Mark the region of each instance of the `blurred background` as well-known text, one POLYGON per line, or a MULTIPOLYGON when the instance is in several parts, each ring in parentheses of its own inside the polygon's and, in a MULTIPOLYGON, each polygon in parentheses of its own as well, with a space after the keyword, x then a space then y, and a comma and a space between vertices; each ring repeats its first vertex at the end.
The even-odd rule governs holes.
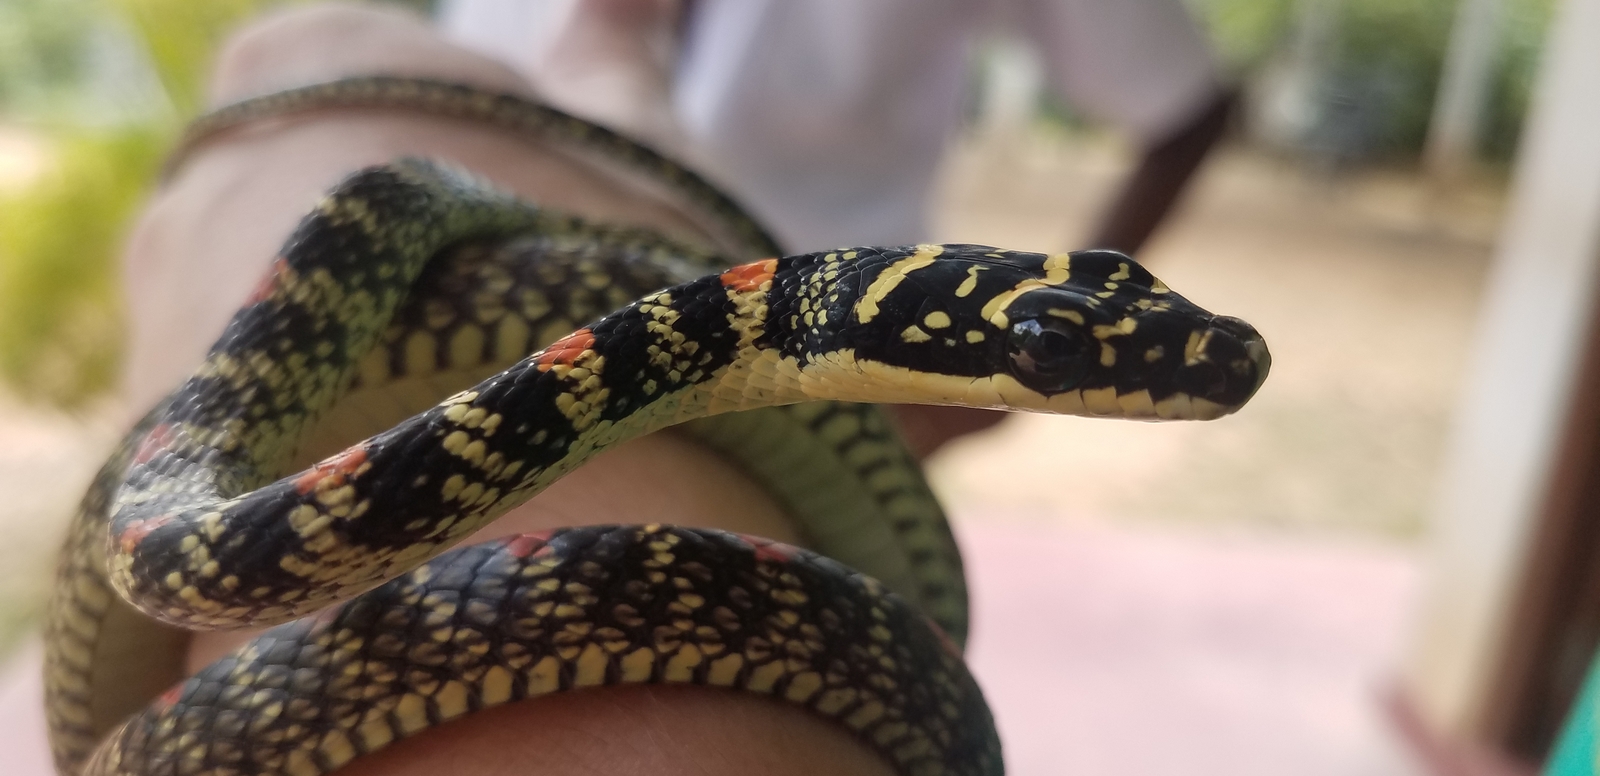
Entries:
MULTIPOLYGON (((1499 544, 1461 561, 1450 539, 1474 524, 1453 524, 1451 487, 1473 470, 1458 460, 1474 438, 1474 376, 1516 369, 1485 354, 1486 289, 1513 257, 1503 215, 1515 206, 1518 153, 1558 7, 1556 0, 1192 0, 1187 4, 1244 94, 1226 137, 1172 217, 1139 257, 1167 282, 1204 306, 1249 320, 1269 338, 1274 374, 1248 409, 1219 423, 1160 426, 1037 416, 1017 417, 944 448, 929 467, 971 553, 977 615, 973 658, 997 711, 1014 773, 1519 773, 1542 758, 1594 643, 1571 639, 1538 725, 1526 731, 1481 709, 1504 704, 1506 654, 1542 650, 1505 643, 1550 499, 1531 495, 1504 511, 1499 544), (1453 599, 1431 591, 1474 589, 1467 631, 1433 628, 1453 599), (1477 578, 1458 585, 1461 563, 1477 578)), ((68 511, 134 409, 117 402, 122 332, 117 251, 182 123, 198 112, 208 59, 228 29, 275 3, 253 0, 0 0, 0 650, 26 643, 41 615, 56 546, 68 511)), ((1081 245, 1138 151, 1046 95, 1037 54, 999 34, 976 57, 964 129, 932 192, 936 238, 1051 251, 1081 245)), ((1554 356, 1539 450, 1563 450, 1588 327, 1585 289, 1565 323, 1574 344, 1554 356)))

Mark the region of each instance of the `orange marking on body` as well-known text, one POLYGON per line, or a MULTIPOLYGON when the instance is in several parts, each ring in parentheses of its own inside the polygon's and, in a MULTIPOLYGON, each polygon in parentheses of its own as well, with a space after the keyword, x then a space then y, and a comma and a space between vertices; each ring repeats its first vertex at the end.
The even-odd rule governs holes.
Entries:
POLYGON ((572 366, 582 353, 591 349, 595 341, 595 337, 589 328, 582 328, 551 344, 534 358, 536 367, 542 372, 547 371, 557 364, 572 366))
POLYGON ((290 270, 287 260, 282 257, 276 257, 269 270, 258 283, 245 302, 245 306, 253 305, 264 301, 273 294, 280 276, 287 274, 290 270))
POLYGON ((317 463, 294 479, 294 486, 298 494, 304 495, 314 490, 327 478, 336 478, 332 484, 336 486, 341 485, 367 460, 367 450, 363 445, 357 445, 317 463))
POLYGON ((544 530, 533 532, 524 533, 510 539, 506 546, 506 551, 518 558, 526 558, 538 551, 546 548, 549 541, 555 530, 544 530))
POLYGON ((167 449, 176 435, 173 426, 163 423, 153 427, 140 442, 134 454, 133 459, 133 464, 145 464, 159 453, 167 449))
POLYGON ((747 292, 760 290, 761 286, 771 280, 774 275, 777 265, 777 259, 767 259, 762 261, 736 266, 727 270, 720 275, 720 279, 724 286, 735 291, 747 292))
POLYGON ((183 690, 186 680, 176 684, 158 696, 152 704, 158 709, 165 709, 173 705, 181 698, 183 690))
POLYGON ((751 546, 758 561, 785 563, 791 562, 799 551, 796 547, 764 537, 739 534, 741 538, 751 546))
POLYGON ((131 554, 138 545, 144 538, 157 529, 171 522, 174 518, 170 515, 162 515, 157 517, 141 520, 130 525, 122 531, 118 538, 120 548, 123 554, 131 554))

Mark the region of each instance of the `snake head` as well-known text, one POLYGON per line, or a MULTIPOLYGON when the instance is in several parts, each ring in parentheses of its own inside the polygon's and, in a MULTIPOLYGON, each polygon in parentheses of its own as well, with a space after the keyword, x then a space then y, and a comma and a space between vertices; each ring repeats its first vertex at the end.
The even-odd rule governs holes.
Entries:
POLYGON ((1236 411, 1256 392, 1269 371, 1270 357, 1262 337, 1243 320, 1211 314, 1175 293, 1127 255, 1099 250, 1050 255, 1009 251, 976 245, 946 245, 887 250, 862 266, 851 305, 837 311, 855 325, 833 343, 835 352, 849 351, 855 370, 937 402, 1068 414, 1146 419, 1211 419, 1236 411))
POLYGON ((1037 287, 1020 280, 1024 292, 1004 291, 1001 295, 1015 294, 987 316, 984 322, 1005 331, 1004 372, 992 376, 1004 399, 1023 408, 1079 414, 1154 419, 1211 419, 1234 412, 1253 396, 1270 370, 1270 356, 1261 336, 1244 320, 1209 313, 1173 292, 1127 256, 1109 251, 1086 251, 1068 255, 1069 277, 1063 282, 1037 287), (1010 384, 1002 377, 1010 377, 1022 390, 1005 390, 1010 384))

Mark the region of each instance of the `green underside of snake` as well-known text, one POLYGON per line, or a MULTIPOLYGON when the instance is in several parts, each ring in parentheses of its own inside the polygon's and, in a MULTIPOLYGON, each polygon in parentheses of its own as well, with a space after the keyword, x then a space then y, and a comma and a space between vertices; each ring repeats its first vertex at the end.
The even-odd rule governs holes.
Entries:
MULTIPOLYGON (((629 683, 688 683, 769 694, 839 721, 905 773, 1001 773, 999 746, 983 697, 960 659, 967 599, 955 542, 918 469, 879 412, 858 402, 944 403, 1152 419, 1221 416, 1243 404, 1266 377, 1267 350, 1247 324, 1200 311, 1118 253, 1023 254, 970 245, 839 251, 738 264, 642 230, 594 225, 527 205, 435 164, 407 161, 353 175, 303 221, 264 282, 192 378, 134 429, 87 494, 63 556, 48 638, 47 703, 58 768, 69 773, 323 773, 398 739, 482 708, 571 689, 629 683), (451 551, 450 547, 610 445, 675 424, 742 466, 790 512, 814 553, 747 536, 653 525, 569 529, 451 551), (179 684, 184 628, 238 627, 287 622, 179 684)), ((745 242, 745 262, 769 248, 760 228, 694 175, 619 137, 535 105, 437 84, 364 78, 223 111, 210 128, 323 103, 417 106, 486 120, 615 159, 673 190, 745 242)))

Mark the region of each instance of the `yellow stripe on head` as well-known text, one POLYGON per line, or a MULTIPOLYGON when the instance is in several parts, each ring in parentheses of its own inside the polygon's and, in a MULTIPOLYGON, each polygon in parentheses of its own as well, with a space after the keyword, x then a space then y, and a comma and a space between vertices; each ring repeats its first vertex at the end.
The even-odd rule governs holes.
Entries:
POLYGON ((943 247, 938 245, 919 245, 912 255, 895 262, 881 272, 861 295, 855 306, 856 319, 861 323, 868 323, 880 313, 880 304, 910 273, 933 264, 935 258, 943 252, 943 247))

